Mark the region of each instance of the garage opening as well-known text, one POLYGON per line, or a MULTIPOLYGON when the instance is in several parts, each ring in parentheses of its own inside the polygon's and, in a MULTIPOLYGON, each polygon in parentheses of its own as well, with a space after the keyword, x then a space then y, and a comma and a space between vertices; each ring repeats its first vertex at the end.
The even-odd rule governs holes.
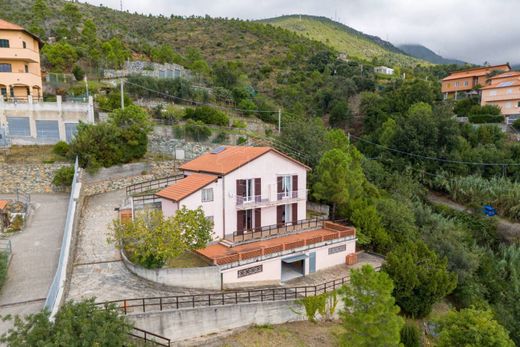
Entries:
POLYGON ((281 275, 281 281, 284 282, 297 278, 305 276, 305 261, 308 256, 304 254, 298 255, 283 259, 281 264, 282 268, 281 275))

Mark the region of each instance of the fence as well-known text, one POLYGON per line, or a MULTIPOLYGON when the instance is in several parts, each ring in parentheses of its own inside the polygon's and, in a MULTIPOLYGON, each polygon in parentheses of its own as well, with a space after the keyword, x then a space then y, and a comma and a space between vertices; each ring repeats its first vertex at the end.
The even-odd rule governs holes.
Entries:
POLYGON ((78 159, 76 158, 74 169, 75 171, 72 184, 67 213, 58 265, 55 275, 48 292, 44 307, 51 312, 51 317, 54 317, 61 303, 63 296, 66 278, 67 266, 68 266, 70 250, 72 238, 72 233, 74 225, 77 206, 81 188, 81 184, 79 181, 79 172, 78 159))
POLYGON ((169 347, 171 343, 171 340, 167 338, 147 331, 139 328, 133 327, 132 331, 128 334, 133 338, 141 341, 146 345, 150 345, 169 347))
MULTIPOLYGON (((100 306, 106 306, 110 304, 115 304, 125 315, 133 313, 140 313, 171 310, 197 308, 226 305, 234 305, 257 302, 268 302, 299 299, 318 295, 334 291, 340 288, 349 281, 349 276, 339 279, 312 286, 287 287, 260 289, 202 294, 146 298, 126 299, 99 303, 100 306)), ((378 270, 382 267, 379 266, 374 269, 378 270)))
POLYGON ((5 253, 9 256, 8 257, 10 256, 12 252, 12 248, 11 241, 6 239, 0 239, 0 253, 5 253))
POLYGON ((152 180, 144 182, 131 185, 126 188, 126 195, 128 196, 138 194, 140 193, 153 192, 166 187, 185 177, 182 174, 180 175, 172 176, 164 178, 152 180))

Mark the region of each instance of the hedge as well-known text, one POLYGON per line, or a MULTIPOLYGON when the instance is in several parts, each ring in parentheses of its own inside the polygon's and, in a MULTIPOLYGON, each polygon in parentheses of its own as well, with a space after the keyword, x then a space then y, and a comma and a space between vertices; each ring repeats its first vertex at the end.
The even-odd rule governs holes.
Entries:
POLYGON ((207 106, 201 106, 193 109, 186 109, 185 118, 194 120, 195 121, 200 121, 206 124, 218 125, 223 126, 229 126, 229 117, 223 112, 214 108, 207 106))
POLYGON ((474 114, 476 115, 471 115, 468 117, 470 122, 475 124, 494 123, 500 123, 504 122, 504 118, 502 115, 482 114, 474 114))

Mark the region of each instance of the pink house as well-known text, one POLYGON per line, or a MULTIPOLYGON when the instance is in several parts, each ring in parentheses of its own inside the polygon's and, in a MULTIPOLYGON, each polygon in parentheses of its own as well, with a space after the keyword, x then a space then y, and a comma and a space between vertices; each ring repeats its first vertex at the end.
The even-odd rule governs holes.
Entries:
POLYGON ((307 166, 271 147, 222 146, 181 166, 185 177, 155 194, 160 198, 164 216, 172 216, 182 205, 192 210, 201 206, 206 216, 213 221, 215 242, 197 253, 219 268, 222 286, 228 288, 239 286, 276 284, 337 265, 355 262, 356 233, 354 228, 318 219, 306 219, 307 183, 307 166))

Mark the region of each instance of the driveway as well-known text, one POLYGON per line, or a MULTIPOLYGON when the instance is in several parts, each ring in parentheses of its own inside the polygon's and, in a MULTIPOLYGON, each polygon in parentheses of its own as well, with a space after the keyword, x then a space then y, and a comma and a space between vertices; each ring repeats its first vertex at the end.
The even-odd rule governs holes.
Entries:
MULTIPOLYGON (((32 211, 25 229, 21 232, 9 237, 12 243, 13 255, 8 272, 8 278, 0 293, 0 314, 28 314, 37 312, 42 309, 51 283, 55 273, 58 261, 66 216, 68 201, 68 194, 31 194, 31 201, 32 211)), ((10 327, 12 323, 0 321, 0 335, 10 327)), ((10 198, 9 196, 0 196, 0 198, 5 197, 10 198)))

